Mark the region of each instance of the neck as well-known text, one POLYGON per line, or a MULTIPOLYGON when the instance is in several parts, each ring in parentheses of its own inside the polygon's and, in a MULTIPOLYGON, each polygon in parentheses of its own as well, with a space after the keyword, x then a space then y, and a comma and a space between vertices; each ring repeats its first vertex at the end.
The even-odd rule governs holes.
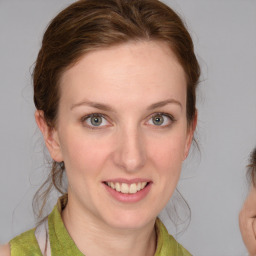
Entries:
POLYGON ((155 220, 141 228, 137 229, 120 229, 111 227, 100 221, 94 216, 91 216, 89 213, 79 212, 76 207, 73 207, 71 202, 69 201, 62 214, 63 221, 70 235, 81 252, 87 256, 98 255, 106 256, 119 255, 126 256, 130 255, 145 256, 153 256, 156 249, 156 234, 154 226, 155 220))

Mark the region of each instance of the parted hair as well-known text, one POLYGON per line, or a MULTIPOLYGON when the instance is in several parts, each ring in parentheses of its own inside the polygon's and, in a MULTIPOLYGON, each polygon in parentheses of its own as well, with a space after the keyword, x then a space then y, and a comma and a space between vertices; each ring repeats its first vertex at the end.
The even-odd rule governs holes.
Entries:
MULTIPOLYGON (((33 74, 34 102, 37 109, 43 111, 45 120, 50 128, 54 128, 58 117, 58 110, 60 95, 59 81, 63 72, 79 61, 82 56, 89 52, 133 41, 158 41, 165 42, 170 48, 183 68, 186 76, 187 86, 187 94, 186 115, 189 126, 196 115, 196 90, 200 75, 200 68, 194 52, 194 46, 190 35, 180 17, 169 7, 160 1, 156 0, 81 0, 72 4, 58 14, 50 23, 44 34, 41 47, 35 65, 33 74)), ((42 204, 38 213, 38 218, 42 217, 43 209, 47 201, 47 196, 54 187, 61 193, 65 192, 62 181, 63 173, 65 170, 65 163, 61 163, 53 162, 50 174, 48 178, 36 194, 34 198, 34 202, 41 200, 42 204)))

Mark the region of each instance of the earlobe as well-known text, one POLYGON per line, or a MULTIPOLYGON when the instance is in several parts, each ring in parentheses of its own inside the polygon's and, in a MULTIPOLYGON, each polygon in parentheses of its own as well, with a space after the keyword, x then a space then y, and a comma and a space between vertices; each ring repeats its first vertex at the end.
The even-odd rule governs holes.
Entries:
POLYGON ((46 146, 53 160, 57 162, 62 162, 63 160, 60 144, 57 131, 52 127, 49 126, 46 121, 44 117, 44 112, 40 110, 36 110, 35 115, 35 119, 38 126, 43 135, 46 146))
POLYGON ((184 159, 183 159, 184 161, 187 157, 189 153, 190 148, 193 140, 194 134, 197 124, 197 111, 196 109, 195 115, 193 119, 189 128, 188 129, 187 139, 184 153, 184 159))

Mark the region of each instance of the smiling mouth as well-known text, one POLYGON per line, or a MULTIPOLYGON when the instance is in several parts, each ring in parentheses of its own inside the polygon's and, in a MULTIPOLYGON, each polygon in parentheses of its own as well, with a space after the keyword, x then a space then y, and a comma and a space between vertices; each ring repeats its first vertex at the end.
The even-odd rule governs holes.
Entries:
POLYGON ((104 182, 105 184, 118 192, 120 192, 124 194, 134 194, 145 188, 149 183, 150 182, 141 182, 129 184, 125 183, 113 182, 104 182))

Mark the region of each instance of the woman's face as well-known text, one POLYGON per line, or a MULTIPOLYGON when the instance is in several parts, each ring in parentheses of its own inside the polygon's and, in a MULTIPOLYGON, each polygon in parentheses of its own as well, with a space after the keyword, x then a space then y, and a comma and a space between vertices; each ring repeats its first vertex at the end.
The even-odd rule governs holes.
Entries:
POLYGON ((117 228, 136 228, 141 227, 153 221, 169 200, 177 184, 180 175, 182 163, 188 152, 193 134, 192 128, 188 128, 186 116, 186 84, 185 73, 172 52, 163 42, 146 42, 128 43, 92 52, 83 57, 62 75, 60 83, 61 95, 59 106, 57 125, 51 136, 54 141, 54 145, 48 147, 53 158, 57 161, 64 161, 69 183, 68 189, 70 210, 77 211, 94 220, 117 228))

